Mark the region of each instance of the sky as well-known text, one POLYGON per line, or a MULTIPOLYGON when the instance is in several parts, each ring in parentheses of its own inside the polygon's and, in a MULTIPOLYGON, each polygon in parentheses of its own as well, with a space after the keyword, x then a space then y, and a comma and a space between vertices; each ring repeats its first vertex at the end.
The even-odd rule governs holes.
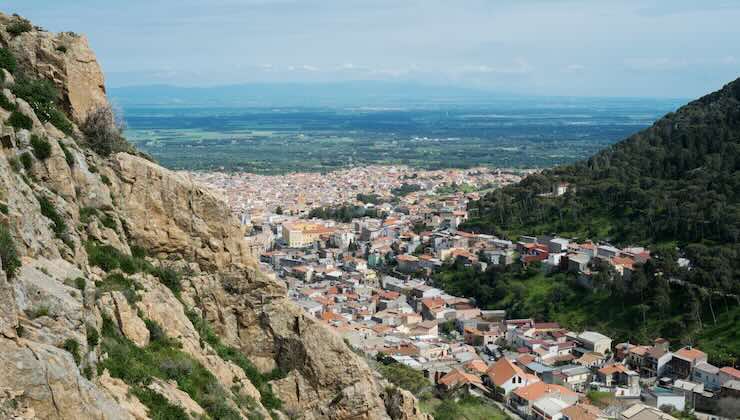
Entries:
POLYGON ((112 87, 157 84, 201 86, 262 82, 318 82, 374 80, 463 87, 526 95, 659 97, 683 98, 703 95, 740 76, 740 1, 734 0, 569 0, 114 0, 3 0, 0 9, 6 13, 18 13, 50 31, 72 31, 87 35, 112 87))

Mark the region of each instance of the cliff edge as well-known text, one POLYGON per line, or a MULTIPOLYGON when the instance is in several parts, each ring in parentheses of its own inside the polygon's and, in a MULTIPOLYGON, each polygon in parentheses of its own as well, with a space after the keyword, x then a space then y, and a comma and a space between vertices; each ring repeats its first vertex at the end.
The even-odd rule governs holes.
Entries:
POLYGON ((20 17, 0 14, 0 258, 0 369, 0 418, 56 419, 241 418, 372 419, 425 419, 412 394, 388 385, 336 335, 288 301, 284 283, 259 269, 245 242, 243 229, 222 200, 186 177, 163 168, 126 147, 110 116, 102 71, 85 38, 74 33, 50 34, 20 17))

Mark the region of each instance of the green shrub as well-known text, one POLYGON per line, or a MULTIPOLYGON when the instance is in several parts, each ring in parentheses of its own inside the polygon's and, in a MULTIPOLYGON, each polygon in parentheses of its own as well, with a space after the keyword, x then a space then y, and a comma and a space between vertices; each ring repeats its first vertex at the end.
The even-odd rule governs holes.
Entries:
POLYGON ((20 163, 18 159, 14 157, 7 157, 9 165, 14 172, 16 173, 20 173, 21 169, 21 167, 20 163))
POLYGON ((101 180, 105 185, 110 186, 112 185, 110 179, 105 175, 101 175, 101 180))
POLYGON ((16 106, 1 92, 0 93, 0 108, 3 108, 8 111, 14 111, 16 110, 16 106))
POLYGON ((164 396, 150 389, 139 386, 131 387, 131 393, 143 404, 147 407, 149 418, 160 420, 177 420, 189 418, 189 417, 182 407, 171 404, 164 396))
POLYGON ((98 214, 98 210, 94 208, 90 207, 84 207, 79 210, 79 214, 80 222, 84 224, 87 224, 91 222, 92 218, 92 216, 96 216, 98 214))
POLYGON ((139 300, 139 298, 135 291, 140 287, 133 280, 120 273, 113 273, 105 277, 102 282, 97 283, 96 288, 96 296, 100 297, 103 293, 115 291, 121 292, 126 298, 129 303, 133 304, 139 300))
POLYGON ((88 346, 92 348, 96 346, 99 342, 100 338, 99 333, 95 327, 87 323, 86 328, 86 334, 88 346))
POLYGON ((115 231, 117 227, 116 222, 114 218, 108 214, 106 214, 101 218, 101 223, 106 227, 115 231))
POLYGON ((31 144, 34 156, 40 160, 44 160, 48 159, 51 155, 51 145, 47 139, 41 137, 34 134, 31 137, 31 144))
MULTIPOLYGON (((181 350, 170 340, 153 340, 146 348, 138 348, 119 332, 115 324, 108 318, 104 316, 102 335, 102 351, 108 354, 108 358, 98 364, 98 369, 108 369, 111 375, 121 379, 134 389, 150 383, 153 378, 175 381, 179 389, 185 392, 204 409, 211 419, 240 419, 239 414, 228 405, 226 393, 217 380, 205 367, 181 350)), ((156 329, 151 320, 147 326, 156 329)))
POLYGON ((75 161, 74 157, 67 147, 63 142, 59 141, 58 143, 64 154, 66 163, 67 163, 70 168, 75 166, 75 161))
POLYGON ((22 164, 26 172, 31 172, 33 168, 33 159, 30 153, 26 152, 25 152, 20 155, 20 161, 22 164))
POLYGON ((40 305, 40 306, 30 309, 26 311, 27 314, 30 319, 35 319, 44 316, 50 316, 50 310, 48 306, 44 305, 40 305))
POLYGON ((67 52, 68 49, 67 48, 65 45, 60 45, 55 48, 55 49, 63 54, 67 52))
MULTIPOLYGON (((86 248, 90 264, 97 266, 106 271, 110 271, 119 268, 127 274, 131 274, 139 272, 152 270, 151 264, 141 258, 126 255, 109 245, 102 245, 92 241, 86 242, 86 248)), ((81 212, 81 218, 88 218, 93 214, 98 212, 88 208, 81 212)))
POLYGON ((13 110, 8 120, 8 124, 16 129, 24 129, 31 130, 33 127, 33 120, 29 117, 16 110, 13 110))
POLYGON ((40 209, 42 214, 53 222, 53 226, 52 229, 56 235, 56 236, 61 238, 67 230, 67 226, 65 221, 63 217, 59 214, 53 204, 44 196, 39 196, 38 199, 40 205, 40 209))
POLYGON ((6 273, 8 278, 11 279, 15 276, 16 271, 20 268, 21 264, 15 244, 15 243, 6 225, 0 224, 0 260, 2 263, 2 268, 6 273))
POLYGON ((415 394, 419 393, 426 388, 430 387, 432 385, 423 374, 423 373, 400 363, 382 364, 382 363, 378 365, 378 369, 383 376, 390 382, 415 394))
POLYGON ((63 342, 61 348, 71 353, 76 364, 79 365, 81 361, 80 346, 78 342, 74 338, 69 338, 63 342))
POLYGON ((47 118, 41 120, 51 122, 54 126, 67 135, 71 137, 74 133, 74 127, 67 117, 62 111, 55 107, 49 109, 46 114, 47 118))
POLYGON ((16 69, 17 64, 16 60, 14 56, 10 50, 4 48, 0 48, 0 68, 5 69, 10 73, 14 73, 16 69))
POLYGON ((7 205, 3 203, 0 203, 0 213, 7 215, 9 213, 9 209, 7 205))
POLYGON ((268 409, 280 409, 283 403, 273 391, 269 381, 285 377, 285 373, 278 368, 266 375, 261 373, 247 357, 237 349, 223 344, 220 339, 213 331, 207 321, 203 319, 193 310, 189 310, 185 313, 191 321, 198 332, 202 340, 210 344, 222 359, 232 362, 241 368, 250 381, 258 390, 261 396, 261 403, 268 409))
POLYGON ((28 20, 23 18, 19 16, 15 16, 15 19, 11 23, 7 25, 6 30, 10 35, 14 37, 22 34, 23 33, 31 31, 33 28, 31 24, 28 20))
POLYGON ((179 272, 174 269, 170 267, 164 267, 160 266, 152 269, 151 274, 159 278, 160 282, 170 289, 176 296, 179 296, 181 289, 181 276, 179 272))
POLYGON ((132 147, 125 139, 122 134, 123 128, 122 123, 116 120, 115 115, 110 105, 98 107, 89 113, 81 128, 86 137, 86 141, 90 148, 101 156, 108 156, 113 153, 124 151, 133 151, 132 147))
POLYGON ((74 281, 75 285, 76 288, 81 291, 84 291, 86 285, 86 281, 85 278, 81 277, 77 277, 74 281))
POLYGON ((64 113, 57 108, 57 101, 61 97, 55 85, 51 81, 43 79, 40 80, 20 78, 15 83, 12 90, 19 97, 25 100, 33 109, 39 119, 43 122, 50 122, 56 127, 70 136, 73 132, 73 127, 64 113))

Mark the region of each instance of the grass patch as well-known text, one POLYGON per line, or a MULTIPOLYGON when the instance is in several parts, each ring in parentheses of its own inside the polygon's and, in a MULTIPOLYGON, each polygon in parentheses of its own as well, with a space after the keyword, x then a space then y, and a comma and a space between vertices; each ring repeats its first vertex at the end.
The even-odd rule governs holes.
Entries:
POLYGON ((26 311, 27 316, 31 319, 35 319, 44 316, 50 316, 50 310, 48 306, 44 305, 40 305, 40 306, 30 309, 26 311))
POLYGON ((20 268, 21 264, 15 244, 7 226, 3 224, 0 224, 0 260, 2 263, 2 269, 6 272, 8 279, 13 279, 18 269, 20 268))
MULTIPOLYGON (((178 348, 174 341, 162 337, 151 340, 150 344, 144 348, 139 348, 121 334, 110 319, 104 317, 102 333, 102 350, 109 355, 98 367, 100 373, 104 369, 109 369, 111 376, 121 379, 131 386, 143 389, 155 378, 175 381, 180 389, 185 392, 204 409, 211 418, 229 420, 242 418, 227 402, 228 396, 216 379, 205 367, 178 348)), ((161 400, 157 401, 147 400, 152 406, 161 408, 161 400)), ((154 323, 150 321, 146 325, 151 329, 154 323)))
POLYGON ((51 202, 44 196, 39 196, 38 199, 42 215, 43 215, 52 221, 53 223, 52 229, 57 237, 61 238, 67 230, 67 226, 65 221, 63 217, 59 213, 51 202))
POLYGON ((6 26, 6 30, 11 36, 15 37, 20 35, 26 32, 30 32, 33 28, 31 24, 28 20, 16 15, 15 14, 14 19, 11 23, 6 26))
POLYGON ((0 68, 7 70, 11 74, 15 72, 17 64, 17 62, 12 52, 5 48, 0 48, 0 68))
POLYGON ((33 134, 30 141, 32 148, 33 153, 36 158, 42 161, 48 159, 51 155, 51 145, 48 140, 37 135, 33 134))
MULTIPOLYGON (((419 371, 397 362, 391 358, 387 357, 382 357, 377 367, 377 369, 388 381, 417 395, 423 390, 431 386, 429 380, 419 371)), ((383 356, 380 352, 378 356, 383 356)))
POLYGON ((177 420, 189 418, 184 409, 179 406, 173 405, 163 396, 147 388, 139 386, 134 386, 130 388, 132 394, 143 404, 147 407, 149 416, 153 419, 158 420, 177 420))
POLYGON ((16 129, 24 129, 31 130, 33 127, 33 120, 29 117, 22 113, 16 110, 13 110, 8 120, 8 124, 16 129))
POLYGON ((107 292, 117 291, 122 293, 126 298, 129 303, 133 304, 139 300, 136 290, 140 289, 140 286, 133 280, 120 273, 113 273, 105 277, 102 281, 97 284, 96 291, 96 297, 98 298, 107 292))
POLYGON ((87 323, 86 328, 86 334, 87 342, 89 347, 93 348, 98 345, 100 341, 100 337, 99 333, 95 327, 87 323))
POLYGON ((16 106, 1 92, 0 93, 0 108, 3 108, 8 111, 14 111, 16 110, 16 106))
POLYGON ((81 361, 80 346, 76 339, 71 338, 64 341, 60 347, 61 348, 70 353, 71 353, 76 364, 79 366, 81 361))
POLYGON ((24 152, 19 156, 20 161, 24 168, 26 172, 31 173, 31 172, 33 168, 33 159, 30 153, 28 152, 24 152))
POLYGON ((58 143, 64 154, 66 163, 67 163, 70 168, 75 166, 75 161, 74 157, 67 147, 63 142, 59 141, 58 143))
POLYGON ((505 420, 510 418, 507 415, 495 406, 486 403, 480 399, 469 395, 464 395, 457 401, 451 399, 447 399, 432 403, 427 403, 427 408, 431 408, 433 416, 437 420, 456 420, 460 419, 475 420, 505 420))
POLYGON ((243 370, 250 381, 258 390, 261 396, 261 402, 266 409, 281 409, 283 402, 274 393, 269 381, 284 377, 285 373, 277 369, 267 374, 262 374, 246 356, 237 349, 223 344, 220 339, 213 331, 207 321, 203 320, 194 310, 189 310, 186 314, 193 324, 203 340, 213 347, 222 359, 233 362, 243 370))

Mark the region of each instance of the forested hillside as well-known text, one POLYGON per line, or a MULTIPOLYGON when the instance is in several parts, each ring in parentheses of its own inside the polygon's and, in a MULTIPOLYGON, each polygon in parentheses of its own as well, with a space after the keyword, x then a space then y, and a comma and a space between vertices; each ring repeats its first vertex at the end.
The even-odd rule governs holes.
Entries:
MULTIPOLYGON (((649 246, 656 256, 649 267, 639 267, 644 284, 625 284, 623 292, 611 294, 598 302, 628 308, 638 305, 654 305, 637 313, 632 326, 623 321, 623 328, 636 327, 640 318, 679 322, 671 328, 682 340, 689 341, 701 336, 707 323, 717 325, 722 317, 732 317, 730 325, 737 325, 737 297, 740 292, 740 205, 737 200, 740 192, 740 85, 740 78, 716 92, 694 101, 667 115, 648 128, 584 161, 551 169, 528 177, 518 184, 495 191, 470 205, 471 219, 463 229, 471 231, 493 233, 514 239, 517 235, 553 233, 568 237, 609 241, 616 245, 638 244, 649 246), (568 191, 559 197, 549 194, 558 183, 568 183, 568 191), (675 261, 680 255, 691 260, 691 269, 679 268, 675 261), (671 279, 668 295, 655 300, 656 290, 669 289, 665 279, 671 279), (662 298, 664 307, 655 309, 662 298)), ((482 276, 477 279, 484 285, 495 286, 496 276, 482 276)), ((446 272, 445 284, 456 285, 455 277, 464 277, 446 272)))

